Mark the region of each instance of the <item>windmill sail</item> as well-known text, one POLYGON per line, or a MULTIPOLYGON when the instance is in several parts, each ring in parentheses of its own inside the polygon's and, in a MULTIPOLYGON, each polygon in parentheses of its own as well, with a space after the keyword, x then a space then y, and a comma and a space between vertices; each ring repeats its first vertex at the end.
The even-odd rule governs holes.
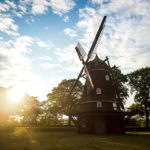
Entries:
POLYGON ((98 38, 97 42, 94 48, 92 53, 91 54, 90 59, 92 59, 96 56, 97 52, 96 54, 97 50, 97 49, 101 40, 103 32, 104 26, 103 27, 103 28, 99 37, 98 38))
POLYGON ((101 34, 103 30, 106 19, 106 16, 104 16, 100 26, 94 40, 88 54, 87 62, 89 60, 92 55, 92 54, 94 50, 98 45, 99 42, 98 42, 102 34, 101 34))
POLYGON ((79 42, 78 41, 76 48, 75 48, 80 60, 83 61, 86 56, 86 52, 85 51, 79 42))

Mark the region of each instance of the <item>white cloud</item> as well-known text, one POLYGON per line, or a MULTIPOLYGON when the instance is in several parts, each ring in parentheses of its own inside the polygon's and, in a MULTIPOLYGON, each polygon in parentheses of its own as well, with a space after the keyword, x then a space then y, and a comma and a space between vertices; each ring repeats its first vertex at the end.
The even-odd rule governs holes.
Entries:
POLYGON ((63 30, 64 34, 65 34, 71 37, 72 38, 77 36, 76 31, 72 29, 68 28, 66 28, 63 30))
POLYGON ((33 15, 41 14, 45 14, 49 7, 51 7, 53 12, 54 13, 58 15, 63 16, 61 15, 68 12, 75 6, 75 2, 72 0, 27 0, 23 1, 25 0, 20 0, 19 2, 19 6, 18 6, 22 12, 22 14, 23 14, 27 13, 27 9, 29 13, 29 8, 31 7, 30 13, 35 14, 33 15))
MULTIPOLYGON (((44 100, 46 95, 50 90, 52 88, 50 83, 48 79, 44 78, 39 75, 38 76, 33 73, 32 68, 32 60, 26 55, 30 52, 31 54, 31 46, 33 45, 34 41, 35 40, 31 37, 27 36, 20 36, 15 39, 7 41, 4 41, 0 40, 0 86, 2 86, 6 87, 11 86, 16 87, 29 94, 34 96, 38 96, 39 100, 44 100), (39 85, 40 82, 40 87, 39 85), (42 93, 41 91, 42 88, 42 93)), ((50 60, 49 56, 45 57, 39 59, 46 60, 50 60)))
POLYGON ((15 24, 13 19, 8 15, 0 14, 0 31, 5 33, 9 35, 17 36, 18 35, 18 31, 17 33, 19 27, 15 24))
POLYGON ((38 57, 38 59, 46 61, 51 61, 53 59, 49 56, 44 56, 42 57, 38 57))
POLYGON ((104 1, 102 0, 91 0, 92 2, 92 3, 96 4, 100 4, 104 1))
POLYGON ((29 94, 35 96, 39 96, 37 97, 41 100, 44 100, 47 93, 48 91, 49 93, 49 86, 47 80, 42 78, 42 77, 35 75, 32 71, 32 60, 29 58, 28 58, 26 54, 29 52, 31 52, 31 47, 33 43, 33 39, 31 37, 27 36, 21 36, 16 39, 7 41, 0 41, 0 86, 2 86, 6 87, 11 86, 16 87, 29 94), (41 92, 41 88, 43 92, 41 92), (40 82, 40 87, 39 85, 40 82))
POLYGON ((64 22, 68 22, 69 20, 69 16, 65 16, 63 19, 64 22))
POLYGON ((10 7, 6 4, 0 3, 0 12, 4 12, 8 11, 10 7))
POLYGON ((38 40, 37 43, 38 46, 42 48, 51 49, 49 48, 54 47, 54 45, 51 41, 45 42, 38 40))
POLYGON ((81 68, 82 64, 79 59, 75 49, 75 45, 73 44, 71 45, 70 45, 66 47, 59 49, 61 48, 57 48, 55 52, 55 53, 57 56, 58 61, 61 63, 65 63, 65 65, 63 65, 63 69, 68 71, 79 72, 80 68, 81 68))
POLYGON ((27 19, 25 19, 25 21, 27 24, 31 24, 35 22, 35 20, 32 16, 27 19))
POLYGON ((0 85, 9 86, 13 86, 19 82, 19 81, 26 80, 30 80, 31 75, 32 77, 31 68, 31 60, 25 56, 30 51, 30 47, 32 44, 32 38, 30 37, 25 36, 23 37, 18 37, 18 38, 14 40, 4 41, 0 41, 0 49, 3 51, 0 51, 0 58, 3 58, 1 59, 0 60, 0 70, 1 68, 0 77, 0 85))
POLYGON ((18 54, 19 53, 25 54, 31 52, 30 46, 33 44, 33 38, 29 36, 20 36, 22 37, 18 37, 15 42, 14 45, 14 47, 18 54))
POLYGON ((17 8, 15 3, 12 1, 6 0, 6 3, 11 7, 14 9, 16 9, 17 8))
POLYGON ((52 64, 48 63, 44 63, 39 65, 44 68, 50 68, 59 67, 61 65, 59 64, 52 64))
POLYGON ((47 0, 33 0, 32 7, 32 13, 35 14, 46 14, 44 13, 48 10, 49 2, 47 0))
POLYGON ((76 60, 77 56, 76 58, 75 45, 69 45, 69 46, 62 48, 64 49, 57 48, 55 51, 56 55, 58 56, 58 60, 62 62, 71 62, 75 60, 76 60))
POLYGON ((74 5, 75 7, 75 2, 72 0, 50 0, 50 6, 51 6, 54 13, 60 15, 61 16, 63 14, 69 12, 72 8, 73 10, 74 5))
POLYGON ((106 3, 102 0, 97 1, 93 0, 94 3, 100 4, 97 9, 87 7, 79 10, 79 15, 80 19, 78 23, 77 22, 77 27, 82 31, 83 35, 80 40, 84 44, 89 47, 92 42, 97 31, 101 20, 106 13, 107 17, 106 26, 97 52, 101 58, 104 58, 106 55, 110 57, 110 62, 119 66, 121 65, 121 69, 125 72, 128 72, 135 69, 149 65, 150 65, 149 57, 150 55, 150 42, 149 44, 150 38, 150 8, 149 10, 150 2, 148 1, 137 0, 131 1, 124 1, 126 0, 119 1, 117 0, 109 1, 106 3))

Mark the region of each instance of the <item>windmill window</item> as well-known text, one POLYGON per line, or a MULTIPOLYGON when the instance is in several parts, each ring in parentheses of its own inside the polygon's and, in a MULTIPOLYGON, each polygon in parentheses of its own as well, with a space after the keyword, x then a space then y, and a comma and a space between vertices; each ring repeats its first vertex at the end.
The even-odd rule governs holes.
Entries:
POLYGON ((114 101, 113 103, 113 106, 114 110, 117 110, 117 105, 114 101))
POLYGON ((118 95, 116 93, 116 97, 118 100, 118 95))
POLYGON ((101 88, 97 88, 96 90, 96 94, 99 95, 101 94, 101 88))
POLYGON ((101 108, 102 106, 102 102, 98 101, 97 104, 97 108, 101 108))
POLYGON ((109 81, 109 75, 105 75, 106 82, 107 81, 109 81))
POLYGON ((87 121, 85 118, 83 120, 82 118, 81 125, 82 127, 86 127, 87 121))

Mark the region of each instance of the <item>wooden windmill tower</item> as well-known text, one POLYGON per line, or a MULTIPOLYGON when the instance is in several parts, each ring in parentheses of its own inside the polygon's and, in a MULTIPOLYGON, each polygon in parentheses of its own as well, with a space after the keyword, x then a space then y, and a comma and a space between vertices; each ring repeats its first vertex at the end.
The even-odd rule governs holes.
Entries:
POLYGON ((71 94, 75 87, 80 77, 87 76, 85 77, 86 81, 85 84, 82 98, 79 105, 77 114, 78 118, 77 125, 77 129, 79 133, 123 133, 124 131, 123 121, 124 117, 123 109, 123 105, 122 105, 115 87, 114 86, 114 79, 112 71, 112 69, 109 64, 109 62, 107 56, 105 60, 101 60, 96 54, 96 57, 91 61, 89 61, 92 55, 96 48, 101 35, 104 28, 104 25, 106 20, 106 16, 104 16, 104 17, 99 28, 91 47, 87 56, 87 60, 84 60, 85 56, 85 54, 84 50, 80 44, 78 43, 77 47, 75 48, 79 57, 83 64, 83 68, 82 68, 74 85, 70 93, 71 94))

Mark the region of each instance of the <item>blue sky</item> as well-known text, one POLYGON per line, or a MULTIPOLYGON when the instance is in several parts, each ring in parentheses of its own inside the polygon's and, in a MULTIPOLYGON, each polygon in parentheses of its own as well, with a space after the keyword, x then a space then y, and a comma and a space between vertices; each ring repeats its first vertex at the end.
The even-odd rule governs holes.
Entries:
POLYGON ((150 66, 150 0, 132 0, 128 1, 124 0, 1 0, 0 3, 0 86, 8 87, 13 86, 21 91, 29 93, 31 95, 36 96, 41 100, 46 99, 46 94, 51 91, 51 89, 59 84, 62 79, 76 78, 81 67, 81 64, 74 49, 78 41, 82 44, 85 50, 88 51, 102 19, 104 15, 107 15, 107 20, 104 32, 101 41, 97 50, 99 57, 103 59, 107 56, 109 57, 111 65, 115 65, 119 66, 123 73, 127 73, 139 68, 147 66, 150 66))

